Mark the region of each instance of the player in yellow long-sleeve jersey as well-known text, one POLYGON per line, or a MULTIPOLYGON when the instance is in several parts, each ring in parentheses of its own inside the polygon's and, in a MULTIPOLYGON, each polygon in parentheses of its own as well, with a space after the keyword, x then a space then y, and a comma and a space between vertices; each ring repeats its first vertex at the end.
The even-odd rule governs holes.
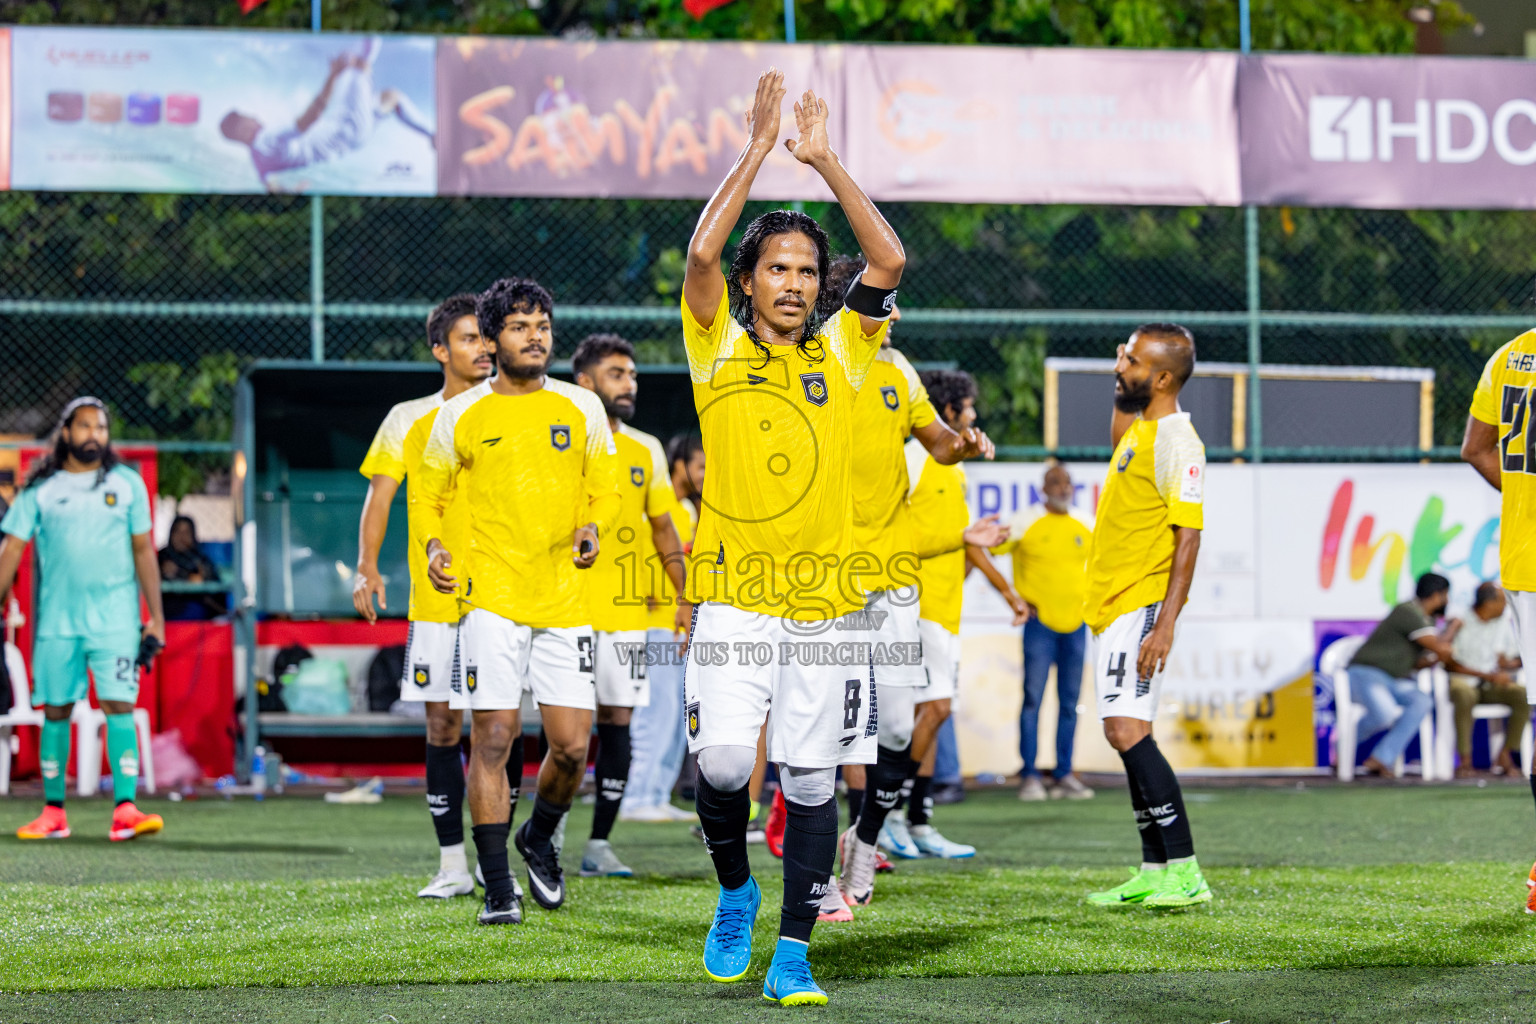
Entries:
MULTIPOLYGON (((932 776, 937 732, 951 713, 958 686, 960 655, 960 626, 964 581, 972 565, 980 568, 1015 613, 1015 625, 1022 624, 1028 612, 1022 599, 991 565, 985 548, 1008 539, 1006 529, 996 529, 996 516, 987 516, 973 526, 966 494, 966 476, 962 465, 942 465, 916 441, 909 441, 905 449, 910 485, 909 499, 914 549, 921 558, 918 573, 920 588, 919 623, 926 683, 918 692, 913 757, 922 749, 921 766, 908 807, 908 831, 929 855, 956 859, 974 856, 975 848, 950 841, 938 833, 929 820, 930 806, 926 797, 932 776)), ((957 370, 924 371, 921 378, 937 411, 956 433, 973 428, 976 418, 977 385, 971 375, 957 370)))
POLYGON ((487 888, 481 923, 520 923, 521 906, 513 891, 507 858, 509 792, 504 769, 513 740, 520 732, 519 709, 525 690, 537 701, 551 749, 541 768, 532 816, 517 832, 516 845, 527 865, 530 895, 551 911, 563 904, 565 889, 557 852, 551 841, 583 775, 595 701, 593 639, 581 570, 591 567, 621 506, 615 446, 602 405, 591 391, 547 377, 552 351, 552 298, 537 282, 503 278, 480 296, 476 307, 482 333, 496 339, 499 376, 452 399, 440 410, 423 453, 416 483, 409 496, 413 536, 423 542, 432 586, 444 593, 454 592, 461 579, 466 614, 461 627, 461 669, 450 702, 472 712, 468 794, 476 848, 487 888), (444 516, 455 491, 463 489, 473 515, 465 549, 453 552, 444 541, 444 516))
MULTIPOLYGON (((417 895, 436 899, 472 894, 476 890, 465 857, 462 812, 465 783, 461 756, 462 712, 449 707, 450 686, 458 655, 460 610, 457 594, 439 594, 428 580, 423 541, 412 537, 407 547, 410 578, 409 627, 401 690, 401 700, 424 703, 426 711, 426 800, 441 850, 438 873, 417 895)), ((481 335, 476 314, 476 295, 460 293, 434 308, 427 320, 428 343, 443 372, 443 388, 437 393, 395 405, 381 424, 359 471, 370 480, 361 515, 358 562, 352 598, 359 614, 372 624, 385 606, 385 584, 378 568, 378 556, 387 529, 390 507, 399 485, 409 477, 414 478, 429 433, 442 404, 487 379, 493 371, 493 345, 481 335)), ((462 547, 470 513, 461 493, 451 500, 443 518, 449 548, 462 547)))
MULTIPOLYGON (((630 725, 633 711, 651 702, 647 671, 648 576, 655 570, 667 574, 675 588, 684 588, 683 554, 672 514, 677 504, 659 440, 627 425, 635 413, 638 381, 632 345, 618 335, 598 334, 586 337, 571 356, 576 383, 596 394, 602 403, 616 443, 620 473, 621 510, 595 563, 585 576, 591 624, 594 630, 598 749, 594 765, 597 797, 590 836, 581 860, 580 873, 586 877, 629 877, 634 873, 615 855, 609 839, 629 778, 631 755, 630 725)), ((686 635, 692 608, 679 602, 674 608, 673 628, 686 635)))
MULTIPOLYGON (((1474 394, 1464 436, 1462 455, 1502 496, 1500 535, 1500 581, 1508 594, 1529 693, 1536 693, 1536 582, 1536 422, 1536 332, 1530 330, 1503 346, 1488 360, 1474 394)), ((1529 873, 1526 912, 1536 914, 1536 864, 1529 873)), ((1536 770, 1531 775, 1532 792, 1536 795, 1536 770)))

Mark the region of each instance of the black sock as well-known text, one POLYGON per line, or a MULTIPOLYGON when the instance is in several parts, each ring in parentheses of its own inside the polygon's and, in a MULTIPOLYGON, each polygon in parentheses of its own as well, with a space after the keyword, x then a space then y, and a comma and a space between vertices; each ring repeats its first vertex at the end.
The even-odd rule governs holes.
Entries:
POLYGON ((570 809, 570 803, 556 804, 546 800, 542 795, 536 794, 526 840, 530 848, 537 852, 544 853, 552 849, 552 839, 561 819, 570 809))
POLYGON ((631 737, 629 725, 601 724, 596 725, 599 744, 594 766, 597 786, 597 798, 594 810, 591 838, 595 840, 606 840, 611 833, 628 780, 631 758, 631 737))
POLYGON ((1121 756, 1128 774, 1139 788, 1147 814, 1156 825, 1161 837, 1161 844, 1168 859, 1180 859, 1194 856, 1192 836, 1178 781, 1171 767, 1150 734, 1121 756))
POLYGON ((1536 771, 1533 771, 1530 777, 1530 783, 1533 795, 1533 798, 1536 798, 1536 771))
POLYGON ((857 823, 865 794, 865 790, 861 788, 857 789, 851 787, 846 790, 846 801, 848 806, 850 827, 857 823))
POLYGON ((440 847, 460 845, 464 842, 462 811, 465 789, 465 775, 458 743, 448 746, 436 746, 429 743, 426 747, 426 778, 427 802, 440 847))
POLYGON ((928 824, 933 812, 933 805, 931 793, 932 775, 918 775, 914 777, 907 815, 909 826, 920 826, 928 824))
POLYGON ((510 832, 510 823, 472 825, 472 831, 479 867, 483 876, 487 902, 510 899, 513 894, 512 878, 509 866, 507 845, 510 832))
POLYGON ((779 936, 808 943, 817 919, 820 901, 828 890, 836 858, 838 817, 835 797, 818 806, 807 806, 786 800, 786 825, 783 863, 784 887, 779 936))
POLYGON ((1133 817, 1138 830, 1142 846, 1142 862, 1149 864, 1164 864, 1168 858, 1163 843, 1162 833, 1150 816, 1147 802, 1143 796, 1137 782, 1127 765, 1128 786, 1133 809, 1133 817))
POLYGON ((510 795, 509 825, 515 821, 515 815, 520 797, 521 787, 525 765, 523 737, 520 733, 511 746, 506 768, 506 773, 509 785, 510 795))
POLYGON ((708 851, 714 863, 720 884, 727 889, 738 889, 749 881, 751 874, 746 843, 746 835, 750 814, 750 798, 747 786, 731 792, 718 791, 700 772, 696 786, 696 806, 708 851))
POLYGON ((896 806, 905 782, 910 748, 896 752, 880 745, 877 749, 877 762, 866 767, 867 792, 856 827, 856 835, 861 842, 873 845, 877 839, 887 813, 896 806))

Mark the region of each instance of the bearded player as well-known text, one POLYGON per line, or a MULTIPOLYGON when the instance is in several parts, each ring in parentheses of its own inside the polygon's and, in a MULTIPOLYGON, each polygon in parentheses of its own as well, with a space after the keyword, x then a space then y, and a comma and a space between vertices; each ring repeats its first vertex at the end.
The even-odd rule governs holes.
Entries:
MULTIPOLYGON (((894 305, 885 339, 854 404, 855 430, 859 452, 852 474, 854 548, 857 558, 867 559, 869 570, 862 578, 874 643, 879 644, 874 677, 880 696, 876 763, 868 768, 850 764, 844 770, 853 827, 842 837, 842 871, 839 884, 823 901, 819 920, 851 920, 851 908, 866 905, 872 897, 877 863, 877 843, 889 812, 898 804, 928 749, 912 748, 917 694, 928 682, 920 654, 918 566, 907 499, 909 487, 905 442, 912 437, 942 466, 994 454, 987 435, 971 426, 957 433, 939 417, 914 367, 889 341, 900 314, 894 305)), ((845 256, 834 259, 817 305, 825 318, 834 316, 855 279, 865 268, 863 259, 845 256)), ((1006 532, 990 519, 966 531, 965 542, 983 546, 999 543, 1006 532)))
MULTIPOLYGON (((632 344, 617 335, 599 334, 586 337, 572 355, 572 368, 577 384, 595 393, 602 402, 615 443, 620 473, 621 508, 595 563, 584 576, 595 639, 596 723, 598 749, 594 765, 597 796, 590 836, 581 859, 580 874, 586 877, 630 877, 633 873, 614 853, 609 839, 629 778, 631 759, 630 725, 633 712, 650 703, 646 652, 650 573, 665 570, 679 593, 684 585, 683 554, 672 514, 678 507, 662 447, 656 437, 627 426, 636 409, 638 378, 632 344)), ((674 613, 673 629, 685 634, 691 619, 691 607, 679 602, 674 613)))
POLYGON ((761 726, 768 717, 767 756, 778 765, 788 815, 784 845, 784 891, 777 946, 762 989, 765 999, 785 1004, 824 1004, 828 998, 815 982, 805 955, 820 903, 828 891, 836 853, 838 813, 833 791, 838 764, 873 762, 878 719, 867 642, 856 618, 866 600, 849 562, 854 550, 851 517, 855 401, 881 344, 906 259, 897 236, 838 160, 827 138, 827 105, 808 90, 794 108, 799 137, 784 143, 796 159, 819 173, 839 203, 869 264, 832 318, 823 322, 815 310, 829 262, 826 232, 805 214, 777 209, 748 225, 725 277, 719 263, 759 170, 778 143, 784 76, 772 68, 760 78, 748 119, 749 141, 704 211, 690 243, 682 301, 684 337, 709 468, 687 582, 697 611, 684 674, 689 741, 699 763, 697 810, 722 889, 703 953, 707 974, 719 981, 739 980, 750 968, 752 933, 762 894, 747 862, 749 788, 761 726), (782 658, 783 645, 839 657, 861 648, 863 660, 826 664, 816 656, 782 658))
POLYGON ((1088 902, 1102 906, 1188 907, 1213 898, 1195 858, 1192 836, 1179 782, 1152 735, 1163 677, 1178 618, 1189 595, 1203 526, 1205 450, 1178 398, 1196 363, 1193 334, 1179 324, 1143 324, 1117 351, 1112 434, 1115 451, 1098 507, 1089 556, 1085 619, 1095 636, 1094 675, 1098 709, 1106 737, 1124 764, 1143 853, 1141 865, 1124 884, 1088 895, 1088 902))
POLYGON ((526 690, 538 705, 550 748, 541 766, 532 814, 514 838, 527 867, 530 894, 544 909, 555 910, 565 902, 564 879, 553 837, 583 775, 595 703, 593 641, 581 572, 591 566, 620 505, 614 444, 601 403, 590 391, 546 376, 552 353, 552 296, 534 281, 503 278, 477 298, 477 313, 482 333, 495 339, 498 376, 446 402, 433 425, 410 496, 411 530, 424 546, 430 581, 441 594, 461 591, 468 610, 461 625, 459 671, 449 703, 471 711, 471 751, 467 789, 477 855, 486 886, 481 924, 520 924, 523 912, 508 869, 509 791, 506 767, 514 741, 521 734, 520 707, 526 690), (462 489, 472 513, 466 540, 458 552, 446 546, 445 515, 455 494, 462 489))
POLYGON ((91 677, 105 718, 115 806, 108 838, 116 843, 162 830, 161 816, 143 813, 134 805, 140 761, 133 711, 138 697, 140 668, 146 668, 165 640, 159 569, 152 540, 150 500, 140 474, 119 462, 112 446, 106 406, 96 397, 81 397, 69 403, 60 415, 52 451, 39 461, 0 524, 0 595, 10 590, 28 542, 35 542, 39 572, 33 666, 36 687, 32 699, 44 710, 40 754, 46 805, 41 816, 17 830, 20 840, 63 839, 71 835, 64 807, 71 720, 75 703, 86 698, 91 677), (141 624, 139 600, 141 590, 150 615, 149 624, 141 624))

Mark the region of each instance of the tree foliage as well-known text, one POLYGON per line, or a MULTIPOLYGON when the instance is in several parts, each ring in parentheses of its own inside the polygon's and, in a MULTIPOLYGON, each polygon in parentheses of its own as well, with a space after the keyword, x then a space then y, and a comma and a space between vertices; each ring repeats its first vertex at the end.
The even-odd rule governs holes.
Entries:
MULTIPOLYGON (((902 301, 924 308, 1244 309, 1240 213, 1225 209, 907 204, 889 209, 911 257, 902 301)), ((669 306, 676 302, 682 250, 696 210, 694 204, 595 201, 333 199, 327 202, 327 301, 428 302, 506 271, 509 258, 552 282, 564 302, 669 306)), ((308 205, 296 198, 0 193, 0 269, 8 298, 305 302, 308 295, 308 205)), ((1527 214, 1491 212, 1367 212, 1265 210, 1262 291, 1265 307, 1366 312, 1511 310, 1525 305, 1536 224, 1527 214)), ((796 6, 801 41, 1234 49, 1239 41, 1234 0, 825 0, 796 6)), ((127 374, 145 430, 186 437, 228 436, 228 387, 242 360, 292 349, 307 323, 224 320, 130 323, 99 317, 77 321, 102 337, 97 346, 57 363, 0 360, 25 399, 0 394, 1 419, 15 425, 48 422, 41 409, 61 387, 101 386, 102 367, 146 358, 127 374)), ((559 35, 576 38, 779 39, 783 33, 781 0, 738 0, 695 21, 676 0, 324 0, 324 27, 331 31, 559 35)), ((1429 10, 1444 32, 1471 20, 1452 0, 1254 0, 1254 49, 1399 54, 1412 52, 1417 29, 1409 10, 1429 10)), ((945 358, 955 344, 971 344, 995 435, 1008 442, 1039 442, 1039 364, 1046 354, 1097 353, 1106 339, 1059 329, 981 333, 958 339, 913 325, 901 331, 915 358, 945 358)), ((0 22, 36 24, 309 28, 310 6, 305 0, 270 0, 247 17, 229 0, 0 0, 0 22)), ((1404 362, 1440 366, 1446 382, 1462 379, 1490 339, 1405 336, 1395 339, 1277 338, 1273 352, 1291 362, 1328 361, 1388 351, 1404 362)), ((412 357, 419 325, 403 322, 342 329, 334 350, 354 357, 412 357)), ((0 324, 0 339, 34 344, 59 328, 55 322, 12 318, 0 324)), ((679 358, 675 331, 635 328, 648 358, 679 358)), ((835 209, 817 208, 839 246, 852 247, 851 234, 835 209)), ((1237 332, 1203 332, 1202 355, 1242 343, 1237 332)))

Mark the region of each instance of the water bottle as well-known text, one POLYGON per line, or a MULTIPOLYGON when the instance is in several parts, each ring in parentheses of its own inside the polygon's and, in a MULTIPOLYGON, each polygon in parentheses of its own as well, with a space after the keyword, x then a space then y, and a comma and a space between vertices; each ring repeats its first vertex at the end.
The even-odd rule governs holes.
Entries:
POLYGON ((265 774, 268 788, 273 792, 280 795, 284 790, 284 772, 285 766, 280 754, 274 751, 267 755, 265 774))
POLYGON ((263 746, 259 745, 254 748, 251 766, 251 789, 255 799, 259 801, 264 799, 267 784, 266 767, 266 751, 263 746))

